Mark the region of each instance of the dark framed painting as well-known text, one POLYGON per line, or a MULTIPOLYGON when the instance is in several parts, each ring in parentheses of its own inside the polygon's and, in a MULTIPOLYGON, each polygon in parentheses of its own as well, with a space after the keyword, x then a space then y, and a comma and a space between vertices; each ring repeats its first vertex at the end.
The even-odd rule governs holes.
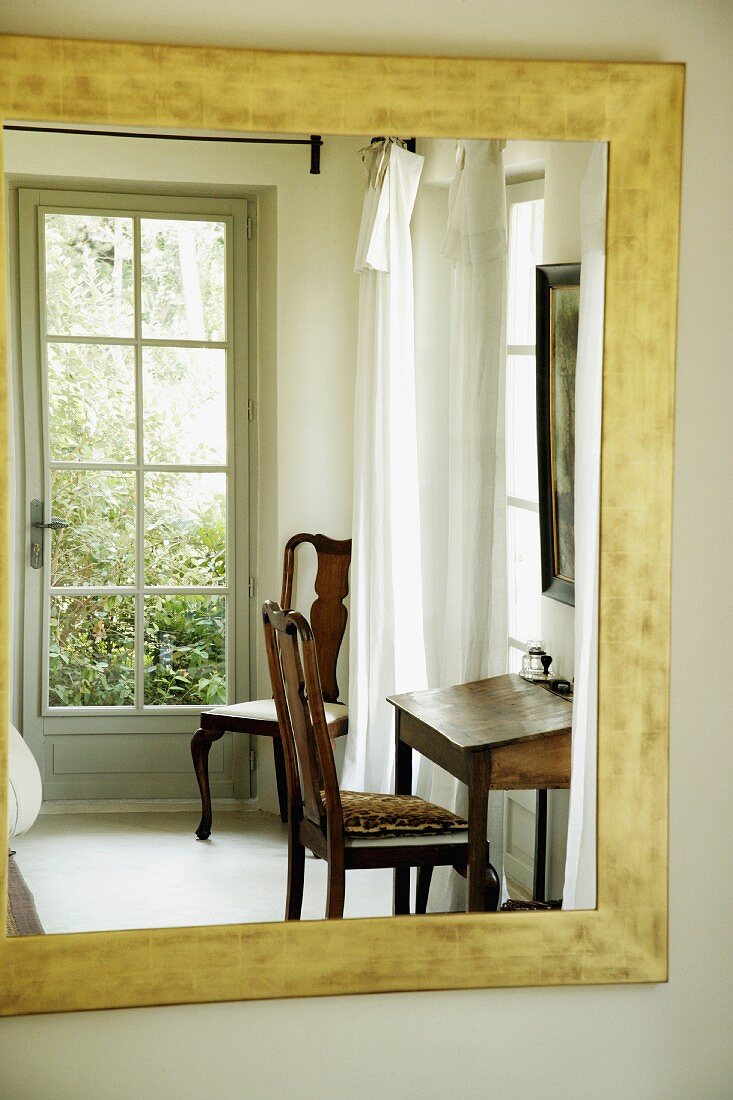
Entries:
POLYGON ((536 362, 537 426, 542 589, 544 594, 570 605, 574 605, 575 560, 574 553, 575 384, 580 294, 580 263, 539 265, 536 269, 536 362))

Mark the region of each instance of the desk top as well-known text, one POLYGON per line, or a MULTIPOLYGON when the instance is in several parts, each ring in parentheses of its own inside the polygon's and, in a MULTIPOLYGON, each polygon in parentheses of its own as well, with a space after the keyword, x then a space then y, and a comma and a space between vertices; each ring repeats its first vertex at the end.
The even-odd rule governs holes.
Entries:
POLYGON ((462 751, 471 752, 534 740, 553 734, 570 732, 573 705, 570 700, 557 696, 537 684, 526 681, 514 673, 452 687, 427 690, 388 697, 388 701, 405 714, 411 716, 441 735, 462 751))

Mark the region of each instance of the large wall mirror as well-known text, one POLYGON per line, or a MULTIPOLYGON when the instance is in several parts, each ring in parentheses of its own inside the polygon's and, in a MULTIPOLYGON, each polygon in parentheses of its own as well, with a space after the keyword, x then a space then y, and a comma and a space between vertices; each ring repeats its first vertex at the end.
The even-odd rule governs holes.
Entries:
MULTIPOLYGON (((666 975, 667 711, 672 417, 683 70, 680 66, 341 57, 9 38, 0 40, 12 324, 4 326, 9 401, 25 458, 3 490, 7 559, 2 607, 3 707, 23 729, 53 800, 188 796, 188 743, 199 717, 186 677, 176 678, 176 619, 193 600, 203 636, 186 641, 200 665, 196 689, 221 704, 224 671, 263 697, 269 688, 256 617, 246 602, 225 642, 220 603, 230 595, 216 537, 223 507, 238 515, 235 534, 256 562, 257 597, 279 595, 282 544, 296 529, 316 526, 341 539, 350 535, 352 422, 338 411, 353 406, 354 371, 337 368, 356 353, 357 299, 353 271, 363 188, 362 150, 384 133, 416 139, 424 176, 413 219, 417 350, 431 375, 418 398, 431 439, 443 418, 441 357, 448 357, 447 270, 439 261, 457 140, 501 143, 524 249, 545 265, 579 261, 580 191, 595 158, 603 167, 606 254, 603 326, 598 704, 598 755, 595 907, 558 912, 448 913, 391 918, 391 877, 366 898, 355 889, 347 920, 283 922, 285 863, 277 815, 252 840, 261 875, 280 884, 253 900, 237 864, 237 814, 218 814, 219 848, 193 840, 194 813, 183 834, 161 813, 154 829, 159 859, 138 899, 106 897, 94 908, 73 900, 45 935, 0 936, 4 1014, 265 997, 412 989, 665 980, 666 975), (80 536, 47 541, 53 560, 35 594, 8 579, 25 571, 33 551, 16 520, 35 477, 75 516, 77 533, 95 531, 112 555, 80 536), (71 301, 59 275, 81 237, 90 270, 100 249, 108 256, 118 315, 99 320, 106 303, 83 272, 71 301), (229 337, 250 349, 258 431, 247 443, 247 401, 221 370, 229 337), (73 650, 115 633, 114 659, 84 683, 68 668, 73 650), (239 440, 238 489, 207 418, 222 416, 239 440), (135 478, 144 489, 151 536, 126 537, 135 478), (208 527, 182 548, 169 539, 178 512, 204 513, 208 527), (178 257, 188 248, 199 257, 196 287, 168 268, 166 233, 178 257), (322 134, 321 176, 309 175, 309 149, 280 141, 306 141, 322 134), (321 493, 315 521, 296 482, 322 487, 330 474, 335 489, 321 493), (206 143, 227 136, 277 138, 271 146, 206 143), (166 878, 166 851, 187 844, 191 854, 166 878), (253 486, 259 501, 253 533, 241 523, 253 486), (17 363, 35 357, 47 367, 33 383, 17 363), (155 716, 144 707, 166 702, 171 691, 180 710, 155 716), (54 132, 118 129, 147 139, 54 132), (150 287, 172 286, 156 318, 150 287), (240 283, 219 284, 219 270, 239 270, 240 283), (136 369, 151 397, 134 401, 136 369), (214 887, 216 859, 233 887, 214 887), (536 227, 545 176, 545 230, 536 227), (53 442, 32 459, 32 440, 53 442), (64 313, 87 313, 81 329, 64 313), (131 744, 141 763, 129 768, 131 744)), ((84 854, 87 880, 108 860, 135 861, 134 845, 98 822, 58 836, 57 873, 84 854)), ((209 761, 213 794, 247 801, 248 748, 228 738, 216 742, 209 761)), ((509 339, 515 421, 521 421, 530 309, 515 299, 515 336, 509 339)), ((435 454, 419 472, 434 510, 439 509, 443 459, 435 454)), ((322 917, 326 867, 313 864, 305 916, 322 917)), ((537 627, 563 640, 562 604, 537 627)), ((29 833, 14 846, 31 862, 42 859, 29 833)), ((263 765, 259 802, 277 797, 263 765)), ((2 863, 0 916, 7 905, 7 869, 2 863)), ((520 865, 504 845, 504 873, 520 865)), ((573 673, 560 646, 558 674, 573 673)), ((344 648, 338 680, 349 682, 344 648)), ((246 595, 249 562, 236 585, 246 595)))

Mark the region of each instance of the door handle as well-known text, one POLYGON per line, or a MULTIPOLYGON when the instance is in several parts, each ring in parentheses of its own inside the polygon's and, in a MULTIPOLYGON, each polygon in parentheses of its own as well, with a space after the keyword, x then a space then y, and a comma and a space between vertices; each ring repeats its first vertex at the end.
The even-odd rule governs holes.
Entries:
POLYGON ((35 499, 30 502, 30 523, 32 531, 31 542, 30 563, 32 568, 37 569, 42 568, 44 561, 44 540, 40 532, 44 530, 58 531, 68 527, 69 523, 53 516, 47 524, 43 519, 44 506, 41 500, 35 499))
POLYGON ((69 527, 69 523, 58 518, 52 517, 51 521, 47 523, 38 523, 32 524, 33 527, 39 529, 49 529, 55 531, 69 527))

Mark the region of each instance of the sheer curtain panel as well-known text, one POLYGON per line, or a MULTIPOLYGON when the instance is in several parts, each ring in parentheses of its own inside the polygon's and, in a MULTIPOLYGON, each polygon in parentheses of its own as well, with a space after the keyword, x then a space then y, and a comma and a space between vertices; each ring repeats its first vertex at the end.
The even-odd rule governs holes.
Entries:
MULTIPOLYGON (((447 439, 441 441, 448 458, 448 509, 433 531, 424 523, 423 539, 446 540, 446 573, 443 579, 444 609, 439 681, 433 687, 463 683, 506 672, 507 628, 505 434, 506 201, 502 141, 459 141, 457 147, 457 168, 449 190, 448 226, 443 254, 451 263, 447 439)), ((418 775, 418 793, 463 814, 466 809, 466 787, 423 758, 418 775)), ((462 908, 465 882, 446 868, 435 871, 429 908, 440 910, 462 908)), ((490 800, 489 821, 492 861, 501 873, 502 827, 502 802, 496 795, 490 800)))
POLYGON ((564 909, 588 909, 596 906, 597 703, 598 621, 598 581, 601 415, 605 262, 605 229, 607 146, 600 143, 593 149, 581 190, 581 280, 575 404, 575 682, 573 708, 572 749, 568 834, 563 901, 564 909))
POLYGON ((372 144, 364 153, 367 178, 355 267, 360 279, 355 410, 354 503, 350 622, 349 732, 344 768, 343 787, 360 790, 389 791, 393 790, 393 714, 385 696, 426 687, 423 629, 415 395, 413 273, 410 222, 424 159, 388 138, 372 144))

